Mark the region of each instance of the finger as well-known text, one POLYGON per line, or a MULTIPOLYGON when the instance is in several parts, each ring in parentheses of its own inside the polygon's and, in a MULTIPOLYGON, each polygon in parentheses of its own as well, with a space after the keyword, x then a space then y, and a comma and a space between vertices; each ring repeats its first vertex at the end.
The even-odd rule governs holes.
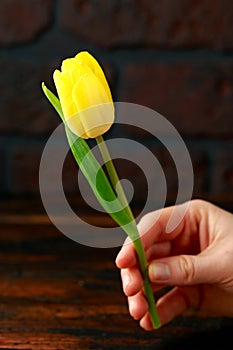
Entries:
MULTIPOLYGON (((140 234, 143 246, 145 250, 149 249, 155 242, 167 241, 172 239, 182 231, 184 225, 182 222, 170 235, 166 234, 166 226, 169 219, 175 207, 167 207, 157 211, 151 212, 142 217, 140 221, 137 226, 140 234)), ((131 240, 128 237, 125 242, 116 259, 116 265, 120 268, 124 268, 134 266, 136 263, 137 259, 133 245, 131 240)), ((178 205, 176 211, 183 211, 182 205, 178 205)))
MULTIPOLYGON (((172 320, 177 316, 183 313, 187 308, 192 306, 197 307, 200 302, 200 295, 201 295, 199 286, 194 286, 190 287, 181 287, 183 288, 176 287, 174 288, 158 300, 157 305, 156 304, 161 324, 164 325, 168 323, 172 320)), ((148 311, 143 316, 140 321, 140 326, 144 329, 148 331, 152 330, 153 328, 148 311)))
POLYGON ((157 307, 160 319, 162 325, 166 324, 172 320, 177 316, 183 313, 187 308, 192 307, 197 307, 200 302, 200 294, 201 296, 200 290, 201 286, 192 286, 190 287, 176 287, 171 290, 166 294, 159 299, 157 303, 157 307))
POLYGON ((153 330, 153 328, 150 318, 149 312, 147 311, 141 319, 140 321, 140 325, 144 330, 149 331, 153 330))
POLYGON ((115 262, 118 268, 127 268, 132 267, 137 264, 137 257, 136 252, 132 243, 127 245, 123 245, 121 249, 116 258, 115 262))
POLYGON ((133 296, 129 297, 128 298, 129 313, 135 320, 139 320, 140 319, 145 315, 148 310, 148 305, 146 300, 144 296, 142 291, 140 291, 140 292, 133 296))
MULTIPOLYGON (((116 264, 118 268, 129 268, 137 265, 138 261, 137 260, 137 255, 135 250, 133 246, 133 244, 127 246, 123 246, 116 259, 116 264)), ((147 261, 149 261, 156 258, 157 259, 170 255, 171 249, 171 242, 169 241, 165 241, 163 242, 155 243, 146 251, 146 255, 147 261)))
POLYGON ((156 243, 147 249, 146 253, 147 261, 150 261, 154 259, 158 259, 169 256, 171 253, 171 242, 169 241, 165 241, 157 243, 156 243))
POLYGON ((194 285, 202 283, 214 283, 218 282, 220 277, 224 275, 224 264, 216 264, 216 262, 221 261, 221 257, 216 253, 212 253, 209 249, 208 254, 190 255, 184 255, 174 256, 152 261, 149 267, 149 276, 152 282, 157 283, 163 283, 167 285, 174 285, 183 286, 194 285))
POLYGON ((134 295, 140 291, 143 287, 143 281, 140 273, 138 269, 136 268, 132 268, 128 269, 122 269, 121 271, 121 275, 123 287, 123 290, 126 295, 126 296, 130 296, 134 295))
MULTIPOLYGON (((144 248, 147 249, 156 242, 164 241, 173 239, 177 235, 183 230, 183 222, 181 222, 175 230, 169 234, 166 234, 166 226, 173 211, 175 207, 168 207, 147 214, 141 219, 137 226, 143 243, 144 248)), ((177 206, 177 211, 182 210, 182 205, 177 206)))
POLYGON ((155 283, 151 283, 152 288, 153 292, 158 292, 165 288, 167 288, 167 285, 155 283))
MULTIPOLYGON (((196 200, 188 202, 189 205, 187 209, 187 203, 182 204, 175 207, 169 207, 149 213, 142 217, 138 225, 138 228, 145 251, 146 251, 157 242, 170 241, 177 237, 180 233, 187 234, 187 237, 193 236, 197 236, 199 231, 198 230, 199 223, 202 219, 203 224, 207 220, 205 216, 207 212, 205 202, 196 200), (187 210, 183 218, 183 219, 170 233, 166 233, 167 224, 175 208, 178 219, 184 212, 185 207, 187 210)), ((136 255, 132 244, 129 244, 130 240, 127 240, 118 255, 116 263, 119 268, 124 268, 136 265, 136 255)))
POLYGON ((144 248, 147 249, 156 242, 167 241, 171 240, 178 236, 181 232, 189 235, 193 234, 197 235, 198 233, 197 227, 201 219, 205 221, 205 210, 203 209, 205 206, 204 202, 196 200, 197 201, 191 201, 175 206, 165 208, 146 214, 140 221, 138 225, 138 229, 143 243, 144 248), (169 223, 169 219, 173 216, 173 219, 177 218, 177 220, 173 220, 173 223, 177 222, 176 226, 173 225, 173 227, 167 234, 167 224, 169 223))

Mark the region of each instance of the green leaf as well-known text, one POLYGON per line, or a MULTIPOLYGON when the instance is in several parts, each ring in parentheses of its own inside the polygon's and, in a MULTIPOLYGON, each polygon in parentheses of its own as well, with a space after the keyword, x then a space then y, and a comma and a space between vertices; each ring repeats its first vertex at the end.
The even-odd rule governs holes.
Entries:
POLYGON ((59 100, 46 86, 44 82, 42 84, 42 89, 45 95, 49 101, 53 106, 61 118, 64 123, 65 123, 65 121, 62 110, 61 105, 59 100))
POLYGON ((84 175, 89 183, 97 199, 105 210, 126 233, 130 236, 132 240, 138 238, 138 233, 135 222, 122 205, 112 188, 106 175, 99 163, 93 154, 86 141, 73 133, 68 127, 65 121, 59 99, 46 87, 43 82, 42 88, 47 98, 58 113, 64 123, 67 137, 70 147, 75 159, 84 175))

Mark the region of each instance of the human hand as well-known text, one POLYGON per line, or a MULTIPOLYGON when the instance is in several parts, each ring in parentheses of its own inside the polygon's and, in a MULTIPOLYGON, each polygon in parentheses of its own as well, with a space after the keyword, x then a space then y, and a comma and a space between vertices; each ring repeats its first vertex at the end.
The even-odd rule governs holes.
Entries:
MULTIPOLYGON (((174 287, 157 301, 157 307, 162 325, 166 324, 186 309, 192 307, 204 310, 210 314, 233 317, 233 215, 207 202, 200 200, 194 200, 189 203, 187 211, 181 223, 170 233, 165 232, 166 226, 172 211, 173 207, 163 208, 158 221, 155 212, 148 213, 139 222, 138 227, 146 254, 149 267, 149 276, 152 283, 153 290, 157 291, 166 286, 174 287)), ((152 330, 146 299, 143 294, 143 284, 133 244, 127 240, 117 257, 116 264, 121 270, 121 274, 124 292, 128 298, 129 312, 136 320, 140 320, 140 326, 146 330, 152 330)), ((182 211, 182 205, 176 207, 182 211)))

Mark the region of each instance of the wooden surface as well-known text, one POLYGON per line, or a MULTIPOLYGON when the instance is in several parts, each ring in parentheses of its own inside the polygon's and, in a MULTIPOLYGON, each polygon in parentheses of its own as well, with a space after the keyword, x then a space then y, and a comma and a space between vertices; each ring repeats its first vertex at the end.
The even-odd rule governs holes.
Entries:
POLYGON ((3 201, 0 205, 0 349, 38 349, 42 350, 75 349, 155 349, 159 350, 182 349, 209 349, 213 348, 230 349, 232 345, 231 335, 233 323, 231 319, 207 318, 203 315, 195 315, 190 311, 170 324, 152 333, 148 333, 140 329, 137 323, 128 314, 126 300, 122 292, 119 273, 114 264, 114 260, 118 249, 97 249, 85 247, 70 240, 59 232, 48 221, 45 214, 33 213, 33 210, 23 210, 24 205, 8 202, 6 205, 3 201))

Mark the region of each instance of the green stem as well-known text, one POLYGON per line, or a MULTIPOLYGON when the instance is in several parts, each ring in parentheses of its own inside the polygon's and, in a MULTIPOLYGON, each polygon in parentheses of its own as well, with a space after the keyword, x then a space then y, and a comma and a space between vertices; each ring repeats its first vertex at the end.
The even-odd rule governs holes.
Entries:
POLYGON ((134 217, 128 203, 128 201, 122 186, 119 179, 116 169, 110 155, 109 151, 102 135, 99 136, 95 138, 98 145, 100 152, 105 163, 106 168, 111 182, 113 187, 113 189, 116 193, 116 185, 117 187, 117 194, 121 203, 123 207, 127 212, 132 222, 133 220, 134 222, 134 217))
POLYGON ((139 238, 133 241, 134 246, 137 253, 139 263, 142 277, 143 277, 143 280, 144 294, 147 300, 148 304, 149 313, 152 325, 154 329, 158 329, 161 325, 161 324, 158 313, 151 284, 148 273, 148 266, 145 254, 145 252, 139 235, 139 238))
POLYGON ((152 324, 153 328, 158 329, 161 325, 159 317, 154 298, 153 292, 148 273, 148 266, 146 257, 145 253, 140 236, 137 229, 136 223, 122 186, 121 185, 117 172, 114 165, 107 147, 102 136, 98 136, 96 139, 99 148, 103 159, 114 190, 116 190, 116 186, 118 183, 118 193, 119 199, 121 203, 127 212, 133 224, 133 232, 130 236, 134 237, 133 242, 137 254, 143 281, 144 289, 144 293, 148 303, 150 317, 152 324))

